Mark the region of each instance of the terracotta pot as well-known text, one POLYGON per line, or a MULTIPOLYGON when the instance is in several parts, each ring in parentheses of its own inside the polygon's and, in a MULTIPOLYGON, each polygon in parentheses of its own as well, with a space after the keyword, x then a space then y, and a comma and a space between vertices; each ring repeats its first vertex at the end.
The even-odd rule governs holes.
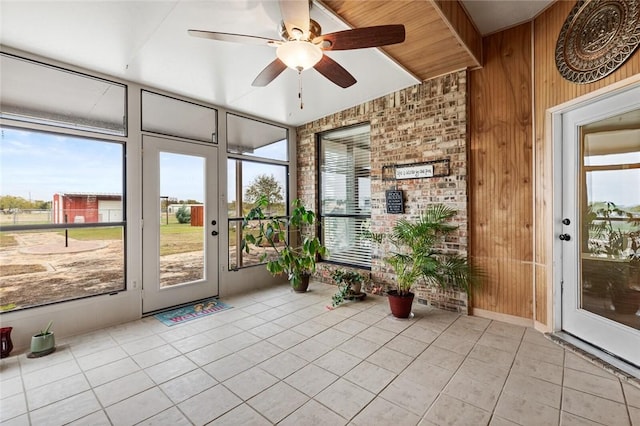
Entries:
POLYGON ((4 358, 9 356, 13 348, 13 344, 11 339, 11 335, 12 327, 2 327, 0 330, 0 358, 4 358))
POLYGON ((411 315, 411 310, 414 297, 414 293, 409 292, 408 294, 402 296, 398 294, 396 290, 388 291, 388 296, 391 312, 395 318, 407 318, 411 315))
POLYGON ((308 289, 310 279, 310 275, 304 273, 301 277, 301 281, 298 285, 294 285, 293 282, 291 285, 294 291, 298 293, 303 293, 307 291, 308 289))

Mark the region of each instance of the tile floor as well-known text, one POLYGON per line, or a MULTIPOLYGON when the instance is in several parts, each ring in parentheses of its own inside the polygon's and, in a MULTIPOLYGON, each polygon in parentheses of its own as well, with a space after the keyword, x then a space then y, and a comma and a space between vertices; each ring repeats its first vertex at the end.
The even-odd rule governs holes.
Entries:
POLYGON ((4 425, 200 425, 204 424, 223 425, 475 425, 640 425, 640 389, 621 380, 550 341, 534 330, 476 317, 466 317, 416 304, 414 319, 400 321, 389 316, 386 298, 371 296, 330 311, 325 310, 336 287, 313 283, 309 294, 294 294, 286 285, 224 300, 235 308, 169 328, 152 317, 60 341, 56 353, 39 359, 27 359, 23 353, 0 362, 0 422, 4 425))

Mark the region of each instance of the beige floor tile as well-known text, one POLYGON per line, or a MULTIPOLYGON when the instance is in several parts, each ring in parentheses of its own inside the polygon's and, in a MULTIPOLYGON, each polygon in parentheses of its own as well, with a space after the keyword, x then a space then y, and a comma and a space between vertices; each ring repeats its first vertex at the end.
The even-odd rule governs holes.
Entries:
POLYGON ((24 389, 22 383, 22 377, 19 375, 9 378, 4 376, 4 373, 0 378, 1 385, 0 388, 0 399, 1 399, 24 392, 24 389))
POLYGON ((113 405, 105 409, 109 417, 114 424, 121 425, 132 425, 149 418, 165 410, 173 405, 169 399, 156 387, 155 387, 113 405))
POLYGON ((565 368, 569 368, 575 370, 610 379, 616 377, 602 368, 583 358, 577 355, 570 352, 566 352, 565 359, 565 368))
POLYGON ((319 322, 313 320, 309 320, 302 323, 292 328, 292 332, 293 331, 302 335, 309 338, 314 336, 320 333, 328 328, 327 326, 319 322))
POLYGON ((280 379, 283 379, 308 364, 305 360, 287 351, 285 351, 260 364, 260 368, 274 376, 280 379))
POLYGON ((393 332, 397 334, 400 333, 418 321, 417 319, 399 319, 394 317, 390 315, 387 315, 381 320, 376 323, 376 327, 384 329, 393 332))
POLYGON ((235 426, 240 425, 263 426, 269 426, 273 424, 270 422, 245 403, 243 403, 229 412, 210 423, 210 425, 221 426, 235 426))
POLYGON ((215 342, 211 338, 204 334, 198 333, 198 334, 173 342, 172 341, 172 346, 179 350, 183 354, 209 345, 215 342))
POLYGON ((629 418, 625 405, 617 402, 565 387, 563 391, 563 396, 562 409, 568 412, 588 419, 600 423, 610 425, 629 425, 629 418))
POLYGON ((632 406, 636 408, 640 408, 640 387, 637 387, 628 383, 622 382, 622 385, 626 400, 628 405, 632 406))
POLYGON ((22 393, 19 393, 6 398, 0 399, 0 422, 3 424, 9 419, 19 416, 27 412, 26 396, 22 393))
POLYGON ((283 332, 269 338, 267 341, 283 349, 288 349, 298 344, 307 339, 306 337, 298 333, 288 330, 283 332))
POLYGON ((364 359, 371 355, 381 347, 380 345, 374 342, 367 340, 361 338, 356 336, 346 341, 337 348, 341 350, 359 358, 364 359))
POLYGON ((111 426, 112 424, 103 410, 100 410, 74 421, 68 424, 71 426, 111 426))
POLYGON ((449 336, 459 338, 466 341, 475 342, 483 335, 483 331, 468 328, 462 325, 457 325, 459 324, 455 323, 452 325, 442 333, 439 335, 448 337, 449 336))
POLYGON ((385 347, 382 347, 365 360, 369 362, 397 374, 401 373, 414 359, 414 358, 410 356, 385 347))
POLYGON ((267 323, 249 330, 248 331, 252 334, 262 339, 266 339, 282 332, 286 330, 285 328, 280 326, 273 323, 267 323))
POLYGON ((226 346, 223 342, 216 342, 195 350, 184 355, 199 366, 203 366, 210 363, 225 357, 233 352, 233 351, 226 346))
POLYGON ((588 393, 604 398, 610 399, 617 402, 624 403, 625 401, 622 390, 622 386, 619 379, 615 378, 610 379, 571 369, 564 369, 564 377, 563 386, 569 388, 583 392, 588 393))
POLYGON ((309 400, 307 396, 283 382, 278 382, 277 384, 264 391, 247 401, 250 406, 273 423, 277 423, 295 411, 309 400))
POLYGON ((234 322, 233 325, 242 329, 246 331, 264 324, 267 322, 264 319, 253 316, 250 316, 234 322))
MULTIPOLYGON (((289 314, 288 312, 277 308, 277 307, 270 308, 272 309, 255 314, 255 316, 262 319, 266 321, 272 321, 279 318, 283 317, 289 314)), ((262 302, 266 304, 270 301, 268 301, 262 302)))
POLYGON ((476 344, 469 354, 469 358, 485 362, 489 362, 500 366, 506 369, 510 369, 515 357, 515 354, 479 344, 476 344))
POLYGON ((149 377, 157 384, 160 384, 185 374, 197 368, 197 365, 188 358, 184 356, 180 356, 163 362, 150 367, 144 370, 149 377))
POLYGON ((292 353, 309 362, 311 362, 325 354, 331 350, 331 347, 314 339, 315 338, 311 338, 304 341, 299 344, 294 346, 289 349, 289 352, 292 353))
POLYGON ((561 412, 561 426, 601 426, 601 423, 594 422, 588 419, 566 412, 561 412))
POLYGON ((518 396, 507 393, 503 393, 500 397, 497 405, 495 409, 495 415, 512 421, 525 426, 554 425, 559 424, 559 420, 560 410, 534 401, 522 398, 518 396))
POLYGON ((338 379, 338 376, 328 371, 313 364, 310 364, 290 375, 284 381, 288 384, 307 395, 311 398, 338 379))
POLYGON ((277 378, 258 367, 254 367, 229 379, 222 384, 245 401, 259 393, 278 382, 277 378))
POLYGON ((132 359, 143 369, 159 363, 181 355, 179 351, 173 347, 164 343, 163 345, 143 352, 138 353, 132 356, 132 359))
POLYGON ((451 335, 447 336, 440 335, 437 339, 434 340, 433 345, 459 354, 465 356, 467 356, 474 346, 474 342, 462 339, 451 335))
POLYGON ((159 413, 139 423, 138 422, 138 426, 151 426, 160 425, 183 426, 190 426, 193 424, 175 407, 170 407, 170 408, 159 413))
POLYGON ((131 374, 112 381, 100 386, 94 387, 94 392, 104 408, 155 386, 155 384, 144 371, 138 371, 131 374))
POLYGON ((333 328, 329 328, 313 337, 313 339, 322 343, 332 348, 336 347, 353 337, 350 334, 337 330, 333 328))
POLYGON ((81 369, 86 371, 103 365, 108 364, 127 357, 128 355, 121 347, 113 347, 100 352, 77 358, 77 362, 81 369))
POLYGON ((333 373, 341 376, 343 375, 352 369, 357 365, 362 362, 362 359, 342 351, 338 349, 334 349, 313 362, 315 364, 333 373))
POLYGON ((236 353, 239 355, 255 364, 260 363, 282 352, 281 348, 267 341, 260 341, 260 342, 239 351, 236 353))
POLYGON ((221 416, 242 403, 243 401, 222 385, 217 385, 179 404, 177 408, 188 417, 190 421, 197 425, 202 425, 212 421, 221 416))
POLYGON ((366 329, 362 332, 358 334, 358 337, 371 341, 380 345, 384 345, 395 337, 396 337, 396 333, 373 326, 366 329))
POLYGON ((313 400, 310 400, 279 423, 282 426, 323 426, 327 425, 338 426, 347 424, 347 420, 313 400))
POLYGON ((73 396, 30 412, 30 418, 33 425, 41 425, 54 426, 69 423, 101 409, 100 405, 91 391, 87 391, 73 396))
MULTIPOLYGON (((90 386, 83 374, 77 374, 72 376, 58 380, 52 383, 32 389, 26 391, 28 405, 30 410, 33 410, 64 399, 73 395, 89 390, 90 386)), ((4 387, 4 383, 2 383, 1 387, 4 387)))
POLYGON ((228 338, 239 334, 243 332, 244 330, 232 324, 226 324, 215 328, 204 333, 203 334, 215 342, 218 342, 228 338))
POLYGON ((454 374, 454 372, 437 366, 434 366, 422 360, 416 360, 405 369, 399 376, 404 377, 411 381, 419 384, 423 384, 432 390, 441 391, 450 380, 454 374))
POLYGON ((506 419, 504 419, 495 415, 493 415, 489 424, 489 426, 518 426, 518 423, 516 423, 506 419))
POLYGON ((252 315, 271 309, 271 306, 267 305, 268 304, 261 303, 257 302, 259 303, 253 303, 248 305, 241 308, 240 309, 252 315))
POLYGON ((156 348, 167 344, 163 339, 156 335, 152 335, 141 339, 133 341, 128 342, 122 345, 122 349, 130 355, 135 355, 149 350, 155 348, 156 348))
POLYGON ((351 319, 347 319, 333 326, 334 329, 353 335, 356 335, 368 328, 368 325, 356 320, 351 319))
POLYGON ((164 340, 169 343, 173 342, 189 337, 193 336, 199 333, 198 329, 194 327, 190 324, 183 324, 181 325, 177 325, 170 327, 165 331, 158 333, 159 336, 164 340))
POLYGON ((181 375, 171 380, 160 385, 160 389, 176 404, 186 400, 199 393, 216 385, 218 382, 200 368, 181 375))
POLYGON ((486 329, 487 334, 488 333, 494 334, 511 339, 520 340, 522 339, 526 330, 526 327, 519 326, 502 322, 496 321, 492 321, 486 329))
POLYGON ((73 375, 81 373, 81 370, 75 360, 69 360, 55 365, 55 368, 47 368, 44 373, 38 370, 27 374, 23 376, 23 385, 26 390, 32 389, 41 386, 66 378, 73 375))
POLYGON ((322 404, 326 407, 348 420, 352 418, 374 398, 374 394, 344 379, 339 379, 323 391, 317 395, 314 399, 322 404))
POLYGON ((629 408, 628 406, 631 423, 633 425, 640 425, 640 408, 632 407, 630 406, 629 408))
POLYGON ((95 387, 134 373, 140 370, 139 366, 130 358, 124 358, 124 359, 85 372, 85 375, 92 387, 95 387))
POLYGON ((439 335, 439 334, 431 330, 426 329, 420 326, 416 323, 402 331, 401 334, 402 336, 417 340, 428 344, 432 343, 439 335))
POLYGON ((424 419, 438 425, 488 425, 491 414, 479 408, 449 396, 441 394, 425 415, 424 419))
POLYGON ((415 414, 396 405, 382 398, 375 398, 372 402, 367 405, 353 420, 351 424, 355 425, 370 426, 387 426, 391 424, 398 426, 415 426, 421 418, 415 414))
POLYGON ((379 393, 385 387, 396 377, 396 374, 384 368, 366 361, 364 361, 345 374, 345 375, 342 377, 375 394, 379 393))
POLYGON ((507 352, 514 354, 516 353, 521 343, 521 339, 514 339, 494 334, 487 332, 485 332, 480 338, 477 343, 481 345, 487 346, 507 352))
POLYGON ((517 355, 512 368, 512 372, 537 378, 551 382, 560 385, 562 381, 563 368, 560 366, 536 360, 532 358, 517 355))
POLYGON ((528 376, 513 373, 508 376, 504 389, 504 392, 519 396, 525 399, 548 405, 555 408, 560 409, 562 390, 561 386, 543 380, 528 376))
POLYGON ((503 385, 508 375, 510 370, 503 366, 491 362, 491 360, 485 360, 486 362, 471 358, 467 358, 460 367, 458 371, 463 374, 477 381, 489 384, 497 384, 501 386, 503 385))
POLYGON ((546 345, 540 345, 529 342, 522 342, 522 343, 518 351, 518 355, 528 357, 537 360, 562 366, 564 365, 564 350, 558 347, 551 348, 546 345))
POLYGON ((489 412, 493 411, 503 386, 499 383, 489 384, 482 382, 476 381, 464 374, 458 372, 444 388, 443 393, 475 406, 489 412))
POLYGON ((452 371, 456 371, 462 363, 465 357, 457 353, 433 345, 429 347, 417 357, 417 360, 422 360, 432 365, 444 368, 452 371))
POLYGON ((406 377, 400 376, 393 380, 380 394, 381 397, 397 405, 410 411, 419 416, 422 416, 435 400, 439 394, 439 391, 421 384, 413 382, 406 377))
POLYGON ((398 335, 387 343, 386 342, 385 347, 389 348, 413 357, 417 356, 421 353, 427 348, 428 344, 422 341, 406 337, 402 335, 398 335))
POLYGON ((236 352, 241 350, 254 344, 259 342, 260 338, 248 332, 243 332, 227 338, 220 341, 219 340, 219 344, 227 348, 232 352, 236 352))
POLYGON ((485 331, 492 322, 492 320, 476 316, 467 316, 463 315, 463 316, 454 317, 450 317, 456 325, 462 325, 468 328, 481 331, 485 331))
POLYGON ((379 321, 386 317, 385 313, 378 312, 367 309, 351 317, 351 319, 361 322, 369 326, 373 326, 379 321))
POLYGON ((203 370, 220 382, 222 382, 234 376, 255 366, 256 364, 237 354, 232 354, 201 367, 203 370))

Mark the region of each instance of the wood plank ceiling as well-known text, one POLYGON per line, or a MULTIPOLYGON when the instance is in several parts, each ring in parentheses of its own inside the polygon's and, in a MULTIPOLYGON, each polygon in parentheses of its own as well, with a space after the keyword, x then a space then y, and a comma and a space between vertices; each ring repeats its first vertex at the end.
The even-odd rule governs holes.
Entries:
POLYGON ((429 0, 382 1, 342 0, 323 0, 322 4, 340 16, 345 22, 354 27, 362 27, 389 24, 405 24, 406 38, 404 43, 382 48, 387 54, 420 79, 424 80, 464 68, 477 68, 482 66, 482 38, 458 1, 429 0))

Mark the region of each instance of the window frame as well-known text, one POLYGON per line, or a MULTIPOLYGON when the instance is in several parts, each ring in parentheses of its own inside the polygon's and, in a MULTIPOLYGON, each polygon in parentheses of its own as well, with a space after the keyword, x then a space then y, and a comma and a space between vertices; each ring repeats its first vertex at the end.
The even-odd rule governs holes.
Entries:
MULTIPOLYGON (((324 213, 322 208, 323 202, 322 167, 324 163, 322 156, 322 148, 323 136, 338 131, 343 131, 354 128, 360 127, 369 126, 369 140, 371 140, 371 123, 367 121, 345 126, 339 127, 324 131, 316 134, 316 150, 317 156, 316 160, 317 168, 317 185, 318 189, 317 206, 317 230, 321 243, 325 245, 324 218, 342 218, 359 220, 371 220, 372 215, 370 207, 368 214, 346 214, 324 213)), ((371 250, 370 248, 368 265, 364 265, 357 263, 352 263, 331 259, 331 252, 327 258, 321 256, 321 260, 327 263, 366 270, 371 270, 371 250)), ((369 181, 371 184, 371 172, 369 172, 369 181)), ((354 169, 354 179, 358 178, 354 169)), ((370 159, 369 165, 371 165, 370 159)))

